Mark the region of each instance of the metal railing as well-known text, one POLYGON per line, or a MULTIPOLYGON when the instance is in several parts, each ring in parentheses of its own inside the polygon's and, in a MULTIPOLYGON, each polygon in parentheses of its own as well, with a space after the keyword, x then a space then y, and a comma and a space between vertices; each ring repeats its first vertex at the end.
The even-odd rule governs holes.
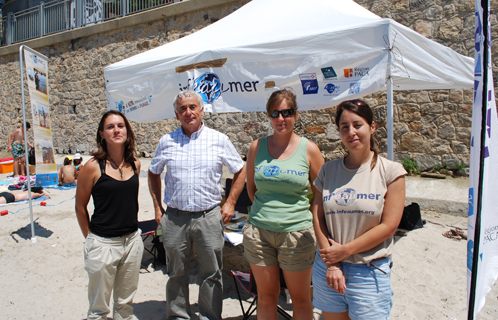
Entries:
POLYGON ((3 46, 59 32, 90 25, 112 19, 136 13, 176 2, 180 2, 182 0, 54 0, 25 10, 14 13, 10 13, 6 16, 2 17, 2 34, 0 38, 1 44, 3 46))

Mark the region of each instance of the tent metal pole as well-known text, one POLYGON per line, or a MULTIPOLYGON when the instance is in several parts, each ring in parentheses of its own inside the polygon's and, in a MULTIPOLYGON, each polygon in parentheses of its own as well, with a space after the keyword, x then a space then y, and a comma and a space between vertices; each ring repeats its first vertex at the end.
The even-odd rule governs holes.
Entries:
POLYGON ((22 97, 23 122, 25 155, 25 159, 27 174, 28 195, 29 199, 29 203, 31 226, 31 242, 36 244, 37 240, 35 234, 33 216, 32 202, 31 191, 31 182, 29 169, 28 148, 27 139, 28 139, 26 127, 26 123, 25 100, 24 90, 23 63, 23 50, 25 46, 21 45, 19 48, 20 62, 21 89, 22 97))
POLYGON ((393 95, 392 72, 392 54, 391 50, 388 50, 389 58, 388 66, 389 66, 388 74, 387 89, 387 107, 386 105, 387 113, 387 134, 388 142, 387 151, 389 160, 393 160, 393 95))

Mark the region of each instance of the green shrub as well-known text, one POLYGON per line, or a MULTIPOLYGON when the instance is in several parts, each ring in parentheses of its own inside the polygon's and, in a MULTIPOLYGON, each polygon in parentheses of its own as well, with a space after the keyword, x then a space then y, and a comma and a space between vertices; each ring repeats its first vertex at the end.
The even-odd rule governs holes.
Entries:
POLYGON ((461 162, 457 164, 456 169, 457 170, 465 170, 466 166, 466 164, 462 162, 461 162))
POLYGON ((434 170, 438 171, 438 172, 446 168, 445 167, 445 166, 441 164, 437 164, 435 165, 434 166, 434 170))
POLYGON ((418 165, 416 161, 410 158, 405 158, 401 162, 405 169, 408 173, 408 175, 417 174, 419 173, 419 169, 418 165))
POLYGON ((435 166, 434 164, 434 170, 441 174, 448 174, 450 171, 450 169, 444 165, 440 164, 436 164, 435 166))

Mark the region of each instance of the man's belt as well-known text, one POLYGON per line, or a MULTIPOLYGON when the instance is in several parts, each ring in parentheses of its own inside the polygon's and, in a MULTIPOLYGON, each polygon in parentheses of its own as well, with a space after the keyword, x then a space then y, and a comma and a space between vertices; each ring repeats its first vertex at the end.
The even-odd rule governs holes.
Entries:
POLYGON ((169 211, 174 213, 185 214, 204 214, 208 213, 218 206, 215 206, 211 208, 206 210, 198 211, 187 211, 178 209, 171 207, 167 207, 167 210, 165 211, 169 211))

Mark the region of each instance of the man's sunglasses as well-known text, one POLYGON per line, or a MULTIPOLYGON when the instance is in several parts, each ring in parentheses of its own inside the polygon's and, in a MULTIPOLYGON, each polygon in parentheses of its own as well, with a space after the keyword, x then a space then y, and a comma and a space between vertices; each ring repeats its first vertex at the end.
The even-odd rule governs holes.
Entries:
POLYGON ((291 117, 295 112, 295 110, 293 109, 285 109, 280 111, 276 110, 269 116, 272 118, 278 118, 281 113, 284 118, 291 117))

